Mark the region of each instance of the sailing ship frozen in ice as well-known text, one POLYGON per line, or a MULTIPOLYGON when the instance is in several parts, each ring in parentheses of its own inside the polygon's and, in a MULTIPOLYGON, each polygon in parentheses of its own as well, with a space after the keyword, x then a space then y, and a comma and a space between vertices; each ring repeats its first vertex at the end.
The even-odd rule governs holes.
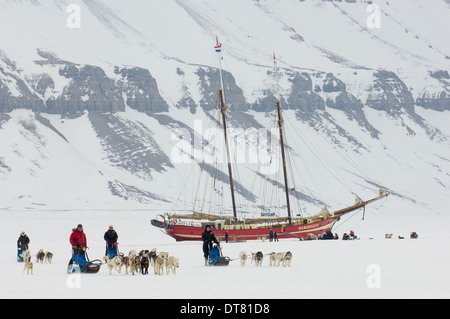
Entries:
POLYGON ((216 36, 215 50, 219 57, 220 85, 218 97, 221 125, 223 129, 224 144, 228 170, 229 186, 231 194, 231 202, 233 215, 215 214, 194 211, 188 214, 166 213, 160 216, 162 220, 156 219, 150 220, 153 226, 164 229, 167 234, 178 241, 201 241, 202 234, 206 225, 210 226, 218 239, 223 240, 226 232, 230 241, 243 241, 269 238, 270 231, 277 233, 278 238, 295 238, 306 239, 309 235, 317 236, 324 233, 331 232, 334 225, 342 216, 361 209, 365 209, 367 205, 390 195, 386 192, 380 189, 377 197, 365 201, 357 197, 353 205, 331 212, 325 206, 317 215, 307 216, 293 216, 290 198, 289 178, 287 166, 283 114, 280 99, 277 59, 274 52, 273 59, 277 85, 277 98, 274 107, 279 138, 286 208, 286 216, 280 217, 271 212, 263 212, 259 218, 245 218, 237 212, 236 200, 229 141, 227 126, 227 106, 225 102, 225 96, 222 71, 222 59, 221 55, 222 45, 216 36))

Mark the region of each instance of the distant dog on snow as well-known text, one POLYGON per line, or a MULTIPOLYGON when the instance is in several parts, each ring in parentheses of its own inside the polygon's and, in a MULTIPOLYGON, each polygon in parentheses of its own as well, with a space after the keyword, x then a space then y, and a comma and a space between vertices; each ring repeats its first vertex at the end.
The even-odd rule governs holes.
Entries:
POLYGON ((161 252, 157 257, 155 261, 155 265, 154 270, 155 275, 163 275, 164 271, 165 262, 168 257, 168 253, 166 252, 161 252))
POLYGON ((284 265, 285 254, 281 252, 280 252, 275 255, 276 265, 278 268, 280 265, 280 264, 284 265))
POLYGON ((37 254, 36 257, 36 262, 39 263, 39 262, 43 263, 45 258, 45 253, 43 249, 40 249, 37 254))
POLYGON ((241 262, 241 266, 245 266, 247 258, 247 252, 243 251, 241 251, 239 255, 240 261, 241 262))
POLYGON ((179 259, 173 256, 171 256, 166 259, 166 272, 168 276, 170 272, 173 272, 175 276, 176 273, 176 270, 179 266, 179 259))
POLYGON ((130 260, 130 270, 133 276, 135 273, 135 272, 139 273, 140 267, 140 257, 136 255, 131 259, 130 260))
POLYGON ((255 257, 255 262, 256 266, 262 266, 263 257, 263 253, 261 251, 257 251, 259 252, 256 252, 255 257))
POLYGON ((388 234, 385 234, 385 238, 387 239, 391 239, 393 235, 392 233, 388 234))
POLYGON ((106 262, 110 272, 110 275, 112 275, 112 270, 114 269, 119 273, 121 273, 121 260, 119 256, 116 256, 114 257, 110 260, 108 256, 104 256, 103 258, 106 262))
POLYGON ((276 254, 275 252, 271 252, 269 255, 269 265, 270 267, 275 266, 276 260, 276 254))
POLYGON ((130 261, 136 257, 137 255, 136 250, 131 250, 129 253, 128 257, 130 261))
POLYGON ((46 263, 50 263, 51 265, 53 257, 53 253, 52 253, 48 251, 45 254, 45 258, 44 258, 46 263))
POLYGON ((31 274, 30 273, 30 271, 32 276, 33 274, 33 264, 31 261, 31 255, 28 249, 21 254, 21 258, 22 257, 25 263, 23 273, 27 272, 27 275, 31 274))
POLYGON ((148 275, 148 269, 150 265, 150 259, 148 255, 148 253, 144 253, 141 257, 140 263, 141 269, 141 274, 144 275, 148 275))
POLYGON ((128 275, 128 269, 130 265, 129 258, 130 257, 126 256, 122 253, 118 253, 118 255, 121 260, 121 267, 125 266, 125 274, 128 275))
POLYGON ((283 267, 287 266, 290 267, 291 265, 292 258, 292 254, 289 250, 287 253, 286 251, 283 262, 283 267))
POLYGON ((149 254, 150 262, 153 268, 154 266, 155 268, 155 261, 157 257, 157 253, 156 255, 157 249, 155 248, 153 248, 150 252, 149 254))

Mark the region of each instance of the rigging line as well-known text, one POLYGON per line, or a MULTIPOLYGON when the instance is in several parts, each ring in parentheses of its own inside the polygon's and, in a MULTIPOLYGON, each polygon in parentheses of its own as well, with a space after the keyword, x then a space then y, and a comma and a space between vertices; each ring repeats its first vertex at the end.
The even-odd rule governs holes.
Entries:
POLYGON ((186 188, 185 187, 189 181, 191 175, 194 170, 193 171, 192 169, 187 171, 187 178, 184 178, 184 182, 181 188, 177 197, 174 202, 171 210, 170 210, 171 212, 175 211, 175 207, 178 203, 178 200, 179 202, 181 196, 184 192, 186 188))
MULTIPOLYGON (((256 206, 255 204, 253 216, 257 215, 261 209, 265 209, 265 202, 267 198, 266 195, 266 188, 265 186, 267 182, 267 178, 265 174, 261 173, 263 164, 262 159, 263 154, 267 154, 267 142, 268 144, 267 133, 265 137, 259 135, 257 143, 258 148, 257 167, 257 172, 254 177, 252 188, 252 194, 255 189, 254 185, 257 179, 263 180, 258 184, 259 186, 257 194, 258 194, 257 199, 256 206)), ((270 131, 270 121, 267 127, 270 131)))
POLYGON ((358 208, 360 209, 356 210, 356 212, 351 215, 351 216, 341 223, 336 227, 335 226, 334 230, 340 229, 339 228, 346 223, 357 214, 364 208, 358 208))
POLYGON ((298 210, 297 213, 302 217, 303 213, 302 215, 303 210, 301 206, 301 202, 299 198, 299 196, 297 192, 297 188, 294 175, 292 162, 290 150, 286 153, 287 155, 287 162, 288 168, 290 172, 291 176, 291 181, 293 188, 289 187, 289 191, 291 191, 292 188, 293 190, 293 196, 295 197, 297 205, 295 206, 298 210))
MULTIPOLYGON (((265 199, 263 192, 264 188, 265 189, 263 185, 268 181, 265 176, 262 172, 263 160, 262 156, 267 155, 267 146, 268 142, 267 133, 265 137, 260 134, 257 134, 255 142, 256 143, 255 147, 256 151, 256 170, 254 175, 253 173, 253 179, 250 190, 251 194, 257 194, 256 202, 252 209, 254 218, 260 208, 259 205, 263 206, 264 204, 261 199, 265 199), (257 179, 262 179, 262 183, 258 183, 259 189, 257 190, 255 186, 257 179)), ((267 129, 270 130, 270 121, 267 129)), ((247 201, 248 206, 250 205, 250 201, 247 201)))
MULTIPOLYGON (((332 147, 334 151, 340 155, 345 161, 350 163, 362 176, 369 180, 371 179, 366 175, 365 171, 358 166, 350 157, 345 156, 343 152, 340 151, 338 147, 334 144, 331 143, 320 134, 319 133, 320 138, 325 141, 328 145, 332 147)), ((367 168, 366 171, 368 171, 367 168)), ((364 166, 362 163, 361 164, 364 166)))
POLYGON ((320 154, 320 152, 314 148, 314 146, 308 143, 307 142, 303 135, 299 131, 294 128, 294 129, 307 148, 309 149, 314 156, 323 166, 339 183, 351 193, 356 196, 358 196, 354 191, 350 189, 350 187, 345 184, 342 180, 338 173, 334 173, 329 167, 332 167, 326 159, 325 157, 321 156, 319 157, 316 153, 316 152, 320 154), (325 166, 324 160, 328 164, 328 168, 326 164, 325 166))
MULTIPOLYGON (((361 169, 355 162, 348 157, 344 156, 337 146, 330 143, 325 137, 320 134, 318 134, 320 137, 322 139, 334 149, 345 161, 350 163, 362 176, 369 180, 376 180, 375 178, 367 176, 365 172, 369 170, 366 169, 366 170, 361 169)), ((291 94, 289 92, 281 88, 282 91, 287 94, 291 94)), ((361 163, 362 166, 365 166, 363 165, 365 164, 361 163)))
MULTIPOLYGON (((324 202, 324 199, 316 183, 314 178, 311 173, 310 169, 308 167, 308 163, 305 159, 301 151, 299 151, 298 154, 309 177, 309 178, 314 186, 316 193, 314 194, 312 190, 305 183, 305 187, 309 194, 312 198, 317 198, 317 195, 322 202, 324 202)), ((293 131, 295 128, 293 124, 288 117, 287 122, 288 126, 292 127, 293 131)), ((300 173, 301 171, 297 166, 294 160, 294 165, 296 169, 296 171, 300 173)), ((297 143, 295 143, 296 149, 301 150, 301 146, 299 147, 297 143)))
MULTIPOLYGON (((234 161, 232 164, 232 168, 234 169, 234 173, 233 176, 236 183, 236 196, 237 206, 240 207, 240 208, 242 212, 242 197, 244 192, 243 185, 241 182, 240 171, 238 168, 239 165, 238 160, 239 139, 236 139, 237 135, 233 135, 231 140, 236 142, 235 143, 231 143, 230 147, 230 151, 234 151, 233 153, 234 161)), ((244 142, 244 153, 246 149, 246 136, 243 136, 244 142)), ((246 154, 244 154, 244 164, 245 162, 245 158, 246 154)), ((248 195, 251 196, 251 194, 248 195)))
MULTIPOLYGON (((202 140, 201 144, 202 150, 201 155, 202 153, 202 161, 200 166, 201 168, 199 181, 197 185, 197 189, 195 198, 196 202, 199 202, 198 197, 199 192, 201 187, 204 186, 203 194, 202 199, 199 204, 201 203, 201 210, 203 210, 205 205, 207 188, 209 184, 210 176, 214 176, 214 172, 212 170, 211 172, 206 169, 206 157, 204 145, 202 144, 207 143, 207 145, 211 145, 211 142, 206 135, 204 137, 202 132, 202 140), (201 183, 204 179, 207 183, 201 183)), ((217 121, 216 117, 217 112, 215 108, 211 117, 207 117, 209 118, 207 129, 207 131, 216 126, 217 121)), ((214 144, 212 147, 213 155, 215 151, 214 144)), ((210 169, 214 169, 213 165, 209 165, 210 169)))

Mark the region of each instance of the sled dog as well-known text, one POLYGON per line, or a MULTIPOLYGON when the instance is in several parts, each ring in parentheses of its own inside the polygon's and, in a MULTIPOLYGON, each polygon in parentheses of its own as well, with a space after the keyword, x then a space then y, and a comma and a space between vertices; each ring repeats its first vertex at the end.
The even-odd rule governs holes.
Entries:
POLYGON ((157 257, 155 261, 154 273, 157 275, 163 275, 164 271, 165 260, 168 258, 168 253, 166 252, 161 252, 157 257))
POLYGON ((148 275, 148 270, 150 263, 150 262, 149 258, 148 253, 143 253, 143 256, 142 254, 140 262, 141 270, 141 274, 144 275, 148 275))
POLYGON ((31 274, 30 273, 30 271, 32 276, 33 274, 33 264, 31 261, 31 255, 28 249, 21 254, 21 258, 22 257, 25 263, 23 271, 23 273, 27 272, 27 275, 31 274))
POLYGON ((125 266, 125 274, 128 275, 128 269, 130 265, 129 258, 130 257, 126 256, 122 253, 118 253, 118 255, 121 260, 121 267, 125 266))
POLYGON ((37 254, 36 257, 36 263, 42 262, 41 263, 41 265, 44 261, 45 255, 45 253, 43 249, 40 249, 37 254))
POLYGON ((247 252, 243 251, 241 251, 239 255, 240 261, 241 266, 245 266, 247 258, 247 252))
POLYGON ((166 272, 168 276, 171 271, 174 273, 172 274, 176 274, 176 270, 179 266, 179 259, 173 256, 171 256, 167 258, 166 267, 166 272))
POLYGON ((44 258, 46 263, 50 263, 51 265, 53 257, 53 253, 52 253, 48 251, 45 254, 45 258, 44 258))
POLYGON ((255 262, 256 266, 262 266, 263 257, 263 253, 261 251, 257 251, 259 252, 256 252, 255 257, 255 262))
POLYGON ((288 252, 286 252, 284 257, 283 266, 284 267, 288 266, 289 268, 291 265, 292 258, 292 254, 289 250, 288 252))
POLYGON ((272 251, 269 255, 269 266, 271 267, 276 265, 276 257, 277 253, 273 252, 272 251))
POLYGON ((110 260, 108 256, 104 256, 103 259, 104 260, 105 260, 109 269, 110 275, 112 275, 112 272, 114 268, 118 273, 121 273, 121 261, 120 257, 116 256, 114 257, 110 260))

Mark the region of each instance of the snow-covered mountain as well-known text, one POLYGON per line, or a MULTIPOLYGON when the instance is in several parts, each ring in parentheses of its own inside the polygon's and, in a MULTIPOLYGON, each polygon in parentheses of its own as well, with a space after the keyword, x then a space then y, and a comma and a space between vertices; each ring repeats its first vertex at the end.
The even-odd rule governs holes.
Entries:
MULTIPOLYGON (((269 127, 276 94, 272 55, 275 49, 280 69, 281 99, 287 130, 296 133, 287 137, 292 154, 296 192, 303 200, 304 210, 312 215, 325 204, 331 210, 353 203, 355 193, 363 199, 375 197, 381 187, 393 193, 388 202, 374 207, 382 213, 446 213, 450 189, 450 35, 450 2, 445 0, 342 1, 300 0, 191 0, 36 0, 24 1, 0 0, 0 209, 137 209, 160 210, 172 208, 178 197, 177 208, 191 208, 198 181, 193 176, 209 168, 197 163, 180 163, 178 146, 187 135, 193 140, 204 133, 212 119, 219 86, 218 60, 214 48, 216 34, 222 43, 225 90, 230 127, 235 129, 233 138, 245 136, 235 147, 235 154, 248 154, 237 166, 236 184, 242 211, 258 205, 258 187, 266 180, 282 189, 273 176, 261 174, 251 159, 251 132, 269 127)), ((223 197, 229 196, 226 187, 216 191, 223 197)), ((227 184, 223 173, 215 178, 227 184)), ((187 158, 199 159, 193 150, 187 158)))

